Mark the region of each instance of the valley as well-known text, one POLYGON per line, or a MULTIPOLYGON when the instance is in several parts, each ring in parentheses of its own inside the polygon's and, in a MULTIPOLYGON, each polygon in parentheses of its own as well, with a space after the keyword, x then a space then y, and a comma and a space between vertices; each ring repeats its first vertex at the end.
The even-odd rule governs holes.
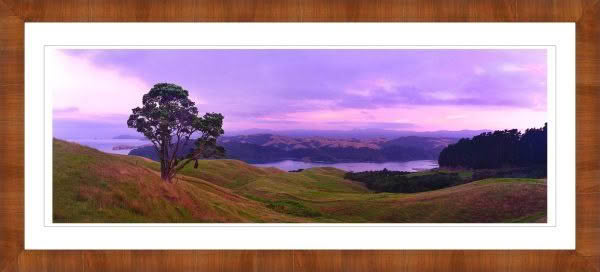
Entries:
MULTIPOLYGON (((253 166, 239 160, 200 160, 197 170, 190 164, 181 170, 172 184, 160 180, 160 164, 145 157, 109 154, 85 146, 54 139, 53 144, 53 222, 84 223, 100 222, 137 223, 240 223, 245 222, 296 223, 309 222, 332 223, 436 223, 545 222, 547 188, 545 179, 519 178, 484 178, 448 188, 418 193, 398 193, 374 192, 360 182, 344 179, 345 171, 329 167, 310 168, 300 172, 291 173, 275 168, 253 166)), ((410 175, 428 175, 439 171, 456 173, 462 178, 472 178, 473 174, 463 170, 430 170, 416 173, 410 175)))

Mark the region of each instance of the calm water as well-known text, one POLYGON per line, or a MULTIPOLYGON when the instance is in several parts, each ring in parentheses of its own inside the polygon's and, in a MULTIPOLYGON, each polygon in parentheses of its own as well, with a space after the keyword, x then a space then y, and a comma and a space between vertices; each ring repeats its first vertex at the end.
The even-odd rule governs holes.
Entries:
POLYGON ((94 148, 106 153, 118 154, 122 154, 127 155, 131 149, 121 150, 113 150, 112 147, 120 145, 139 146, 149 144, 150 142, 145 140, 129 139, 70 139, 66 141, 73 142, 90 147, 94 148))
POLYGON ((420 160, 401 162, 393 162, 373 163, 369 162, 347 163, 318 163, 287 160, 279 162, 260 164, 252 164, 259 167, 275 167, 287 171, 301 169, 299 168, 306 169, 314 167, 333 167, 347 171, 352 171, 356 172, 382 170, 385 168, 389 170, 415 172, 439 167, 437 161, 433 160, 420 160))

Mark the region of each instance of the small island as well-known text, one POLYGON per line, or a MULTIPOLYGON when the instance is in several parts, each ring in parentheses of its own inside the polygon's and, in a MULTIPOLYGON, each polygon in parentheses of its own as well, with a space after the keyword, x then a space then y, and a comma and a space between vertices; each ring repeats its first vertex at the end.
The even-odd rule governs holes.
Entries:
POLYGON ((124 144, 120 145, 114 146, 113 145, 112 150, 131 150, 139 147, 141 146, 129 145, 124 144))

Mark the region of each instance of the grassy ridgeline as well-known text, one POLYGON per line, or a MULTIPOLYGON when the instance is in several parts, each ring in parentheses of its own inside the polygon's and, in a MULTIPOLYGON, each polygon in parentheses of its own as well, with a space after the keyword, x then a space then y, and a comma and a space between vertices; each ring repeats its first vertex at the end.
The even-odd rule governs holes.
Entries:
MULTIPOLYGON (((272 168, 258 168, 236 160, 201 160, 197 170, 190 165, 184 169, 173 184, 168 184, 160 180, 157 163, 141 157, 106 154, 94 149, 54 139, 53 150, 53 222, 79 223, 94 222, 117 222, 124 223, 141 222, 342 222, 404 222, 409 223, 462 222, 545 222, 546 202, 546 185, 544 179, 488 179, 428 192, 407 194, 399 193, 376 193, 358 182, 343 178, 346 172, 333 168, 311 168, 298 173, 290 173, 272 168)), ((473 174, 460 172, 458 176, 467 177, 473 174)), ((408 176, 417 176, 425 173, 413 173, 408 176)))

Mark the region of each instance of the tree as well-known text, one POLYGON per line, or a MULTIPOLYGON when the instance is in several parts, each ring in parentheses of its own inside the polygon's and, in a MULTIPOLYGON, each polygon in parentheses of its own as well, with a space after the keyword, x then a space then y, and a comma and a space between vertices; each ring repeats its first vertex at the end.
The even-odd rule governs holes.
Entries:
POLYGON ((165 182, 170 182, 177 172, 194 160, 196 169, 198 164, 197 159, 209 157, 219 157, 224 155, 224 148, 217 145, 217 138, 224 133, 222 126, 224 117, 219 113, 207 113, 203 116, 199 116, 195 103, 188 98, 188 91, 177 85, 168 83, 160 83, 153 86, 148 93, 144 95, 142 100, 143 106, 134 108, 127 122, 128 127, 134 128, 150 140, 159 156, 161 169, 161 177, 165 182), (189 147, 190 141, 194 141, 194 147, 188 152, 182 152, 185 147, 189 147), (198 136, 195 140, 191 140, 191 136, 198 136))
POLYGON ((449 145, 440 152, 438 162, 441 167, 462 167, 476 169, 489 169, 507 167, 537 167, 546 165, 547 161, 547 124, 542 128, 531 128, 526 130, 524 134, 515 129, 490 132, 483 133, 470 139, 461 139, 457 143, 449 145))

